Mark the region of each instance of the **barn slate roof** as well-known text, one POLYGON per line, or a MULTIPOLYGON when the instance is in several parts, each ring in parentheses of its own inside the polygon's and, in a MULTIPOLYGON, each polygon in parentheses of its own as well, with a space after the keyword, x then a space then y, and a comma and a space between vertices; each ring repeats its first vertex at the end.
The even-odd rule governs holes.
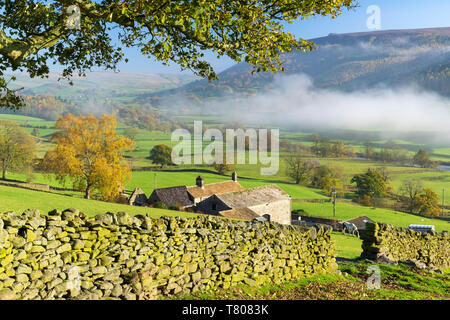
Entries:
POLYGON ((203 188, 196 186, 191 186, 187 187, 187 191, 195 198, 203 198, 211 196, 215 194, 220 194, 224 193, 244 190, 244 186, 243 188, 237 181, 228 180, 230 181, 225 181, 221 182, 205 184, 203 188))
POLYGON ((256 218, 261 217, 252 210, 248 208, 235 208, 233 209, 221 211, 220 212, 219 214, 224 217, 237 219, 248 220, 252 220, 256 218))
POLYGON ((353 223, 358 229, 359 230, 365 230, 365 220, 368 222, 375 222, 375 221, 371 219, 366 216, 360 216, 355 218, 347 220, 345 221, 348 222, 353 223))
POLYGON ((177 187, 172 187, 155 189, 152 194, 151 199, 154 193, 160 201, 164 203, 168 206, 174 205, 191 206, 193 205, 193 201, 189 197, 186 186, 175 186, 177 187))
POLYGON ((266 186, 257 187, 241 191, 218 194, 215 196, 219 199, 224 203, 231 208, 244 208, 266 203, 271 202, 288 199, 291 197, 276 185, 268 185, 266 186))
POLYGON ((139 188, 135 188, 135 189, 132 193, 128 201, 129 205, 146 205, 148 200, 143 190, 139 188))

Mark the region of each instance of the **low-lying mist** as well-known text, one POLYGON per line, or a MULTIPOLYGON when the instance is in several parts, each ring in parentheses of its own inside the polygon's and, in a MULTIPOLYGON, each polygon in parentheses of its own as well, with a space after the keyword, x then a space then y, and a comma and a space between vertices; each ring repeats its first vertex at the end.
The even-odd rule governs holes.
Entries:
POLYGON ((363 130, 372 130, 386 132, 413 132, 422 131, 433 134, 441 142, 450 142, 450 99, 414 86, 410 86, 398 88, 377 87, 353 92, 345 92, 334 89, 322 89, 314 87, 312 80, 305 75, 279 76, 275 81, 273 89, 267 92, 261 92, 254 96, 226 98, 212 103, 204 109, 211 110, 225 120, 235 120, 250 125, 269 125, 300 130, 317 128, 322 131, 332 129, 363 130))
POLYGON ((243 101, 238 109, 244 110, 251 109, 251 113, 240 114, 249 120, 259 116, 263 120, 289 124, 308 125, 320 127, 354 129, 418 130, 450 132, 450 99, 443 97, 431 92, 424 91, 417 87, 407 87, 395 89, 385 88, 376 88, 352 93, 332 90, 314 88, 311 80, 304 76, 288 76, 277 80, 276 89, 269 93, 263 93, 243 101))

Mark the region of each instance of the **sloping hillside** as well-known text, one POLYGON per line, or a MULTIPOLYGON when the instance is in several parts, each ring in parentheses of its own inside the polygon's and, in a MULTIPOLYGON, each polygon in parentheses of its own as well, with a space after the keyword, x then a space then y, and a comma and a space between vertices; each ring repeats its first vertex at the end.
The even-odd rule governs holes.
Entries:
MULTIPOLYGON (((383 85, 391 87, 409 84, 414 84, 437 92, 443 95, 450 96, 450 89, 448 85, 450 78, 450 28, 437 28, 433 29, 398 30, 345 34, 331 34, 325 37, 313 39, 317 46, 316 50, 309 53, 295 52, 284 54, 282 58, 285 68, 285 74, 289 75, 303 73, 312 78, 316 87, 321 88, 334 88, 349 91, 383 85)), ((148 95, 141 95, 140 100, 149 99, 155 101, 162 96, 180 95, 188 97, 202 99, 221 96, 228 96, 236 93, 249 94, 270 88, 274 78, 280 74, 262 73, 251 74, 252 67, 245 63, 240 63, 219 74, 219 82, 210 83, 206 80, 194 81, 179 88, 148 95)))

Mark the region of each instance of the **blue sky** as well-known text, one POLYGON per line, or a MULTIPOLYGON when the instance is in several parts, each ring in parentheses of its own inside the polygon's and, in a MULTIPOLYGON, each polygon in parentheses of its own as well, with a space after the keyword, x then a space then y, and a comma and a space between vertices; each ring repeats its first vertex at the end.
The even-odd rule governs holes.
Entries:
MULTIPOLYGON (((328 35, 330 33, 341 33, 375 31, 368 29, 366 22, 370 15, 367 12, 367 8, 372 5, 376 5, 380 8, 381 18, 381 30, 426 28, 439 27, 449 27, 450 9, 450 0, 359 0, 360 7, 352 11, 347 11, 336 19, 333 20, 328 17, 322 17, 301 21, 288 26, 287 30, 299 37, 310 39, 328 35)), ((120 63, 119 70, 123 72, 156 73, 179 73, 180 69, 175 63, 167 66, 141 55, 138 49, 129 48, 125 52, 129 60, 129 63, 120 63)), ((212 54, 208 53, 206 58, 213 66, 219 72, 235 64, 231 59, 226 58, 218 59, 212 54)))

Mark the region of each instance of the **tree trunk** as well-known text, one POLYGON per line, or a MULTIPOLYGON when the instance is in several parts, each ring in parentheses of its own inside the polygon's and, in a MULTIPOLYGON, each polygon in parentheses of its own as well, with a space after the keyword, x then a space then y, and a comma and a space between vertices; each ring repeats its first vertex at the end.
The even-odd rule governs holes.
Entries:
POLYGON ((3 164, 2 169, 2 179, 5 180, 6 178, 6 168, 3 164))
POLYGON ((87 199, 90 199, 91 186, 87 186, 86 190, 85 191, 85 197, 83 198, 87 199))

